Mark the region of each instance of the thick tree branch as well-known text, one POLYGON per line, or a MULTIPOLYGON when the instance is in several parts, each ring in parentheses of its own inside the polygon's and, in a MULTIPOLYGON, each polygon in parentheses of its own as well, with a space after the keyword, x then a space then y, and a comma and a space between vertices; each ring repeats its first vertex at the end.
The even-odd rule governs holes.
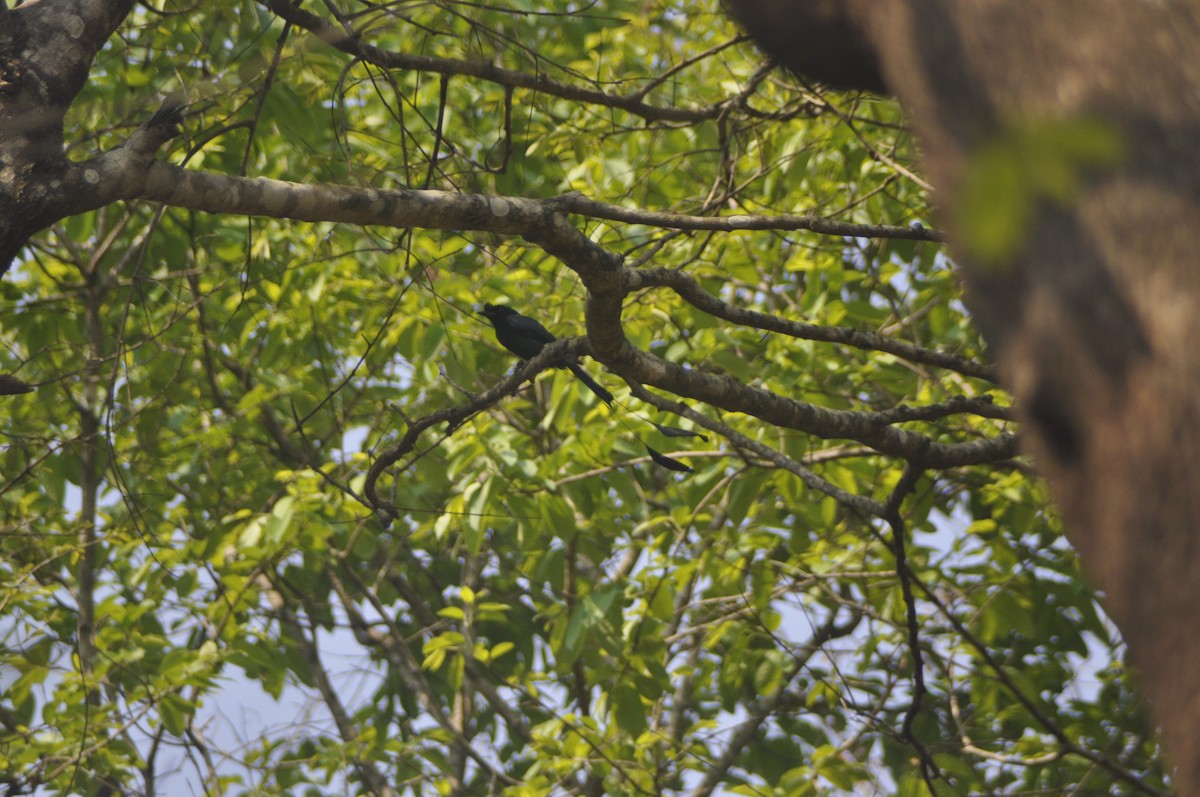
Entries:
POLYGON ((51 100, 63 112, 85 83, 94 58, 133 7, 133 0, 40 0, 18 6, 9 13, 7 22, 18 26, 23 41, 15 43, 21 46, 30 89, 51 100))
MULTIPOLYGON (((621 376, 710 404, 725 410, 747 414, 773 425, 797 430, 821 437, 854 440, 869 446, 881 453, 906 459, 922 458, 932 468, 954 467, 1008 459, 1016 455, 1016 438, 1007 434, 981 441, 954 444, 936 443, 919 433, 898 429, 863 413, 826 409, 745 385, 729 377, 705 373, 660 358, 636 348, 625 338, 619 322, 615 322, 617 342, 613 345, 611 336, 601 344, 591 337, 594 356, 621 376)), ((602 328, 609 324, 597 323, 589 315, 589 336, 593 327, 602 328)))
MULTIPOLYGON (((417 190, 383 190, 241 178, 195 172, 153 160, 153 154, 174 129, 165 114, 162 123, 145 125, 122 147, 69 169, 62 194, 67 197, 87 197, 88 209, 120 199, 148 199, 211 213, 257 215, 289 219, 441 229, 481 230, 525 237, 576 271, 589 289, 588 333, 599 358, 621 375, 732 411, 747 413, 767 422, 828 438, 856 440, 884 454, 910 458, 923 451, 930 467, 948 467, 1011 458, 1014 440, 1008 436, 965 444, 935 444, 923 435, 889 426, 895 419, 873 418, 868 414, 824 409, 665 361, 630 346, 620 326, 620 302, 624 294, 645 284, 666 284, 702 309, 728 319, 794 335, 879 349, 987 379, 991 371, 966 360, 847 330, 828 330, 736 309, 706 294, 691 279, 660 271, 633 271, 620 268, 621 257, 605 250, 572 225, 564 213, 572 209, 604 210, 604 206, 573 195, 545 200, 417 190)), ((492 390, 462 408, 431 415, 410 429, 404 440, 410 447, 426 426, 445 419, 457 423, 503 394, 492 390)), ((380 472, 405 454, 403 443, 375 462, 368 480, 368 500, 379 510, 385 506, 372 491, 380 472)), ((758 219, 756 229, 769 220, 758 219)))
POLYGON ((63 152, 63 121, 66 111, 86 81, 94 58, 132 7, 132 0, 42 0, 19 6, 3 16, 0 29, 0 276, 4 273, 29 236, 66 214, 59 212, 61 194, 55 190, 68 165, 63 152))
POLYGON ((887 511, 883 504, 867 496, 853 494, 833 484, 791 457, 777 450, 738 432, 726 424, 711 419, 679 402, 661 397, 636 384, 632 388, 632 394, 655 407, 689 419, 703 428, 730 441, 735 446, 749 452, 798 477, 807 486, 866 516, 884 517, 887 511))
POLYGON ((564 232, 554 218, 557 201, 468 194, 431 190, 382 190, 322 184, 305 184, 262 178, 244 178, 194 171, 156 161, 149 162, 127 145, 97 158, 72 167, 64 187, 67 191, 87 191, 91 193, 74 212, 100 207, 114 201, 141 199, 217 214, 251 215, 314 222, 328 222, 436 229, 484 230, 507 235, 550 235, 564 232))
MULTIPOLYGON (((596 302, 619 308, 619 296, 640 284, 646 273, 619 269, 620 256, 609 253, 571 225, 562 213, 563 199, 537 200, 436 191, 360 189, 326 185, 306 185, 274 180, 238 178, 195 172, 158 162, 145 163, 152 146, 135 137, 125 146, 71 170, 81 196, 85 184, 112 198, 144 198, 215 213, 246 214, 306 220, 442 229, 475 229, 526 237, 580 274, 596 302)), ((596 314, 589 311, 589 333, 599 354, 612 346, 599 358, 620 374, 733 411, 744 412, 768 422, 822 436, 855 440, 892 456, 910 457, 929 443, 924 436, 895 428, 866 414, 823 409, 740 384, 728 378, 701 373, 636 350, 627 341, 618 325, 593 325, 596 314)), ((707 310, 800 336, 825 338, 883 349, 921 361, 951 366, 982 376, 989 372, 958 358, 848 332, 822 333, 819 327, 780 322, 767 315, 739 313, 722 303, 706 300, 703 292, 689 289, 688 280, 672 278, 664 272, 649 272, 707 310)), ((947 467, 1010 458, 1013 454, 1013 438, 1004 436, 988 441, 954 445, 932 444, 928 453, 930 467, 947 467)), ((383 457, 372 468, 371 486, 380 472, 403 454, 383 457)), ((424 422, 430 424, 458 417, 462 410, 429 416, 424 422)), ((497 398, 489 393, 477 399, 481 408, 497 398)), ((373 505, 380 507, 378 496, 367 495, 373 505)))

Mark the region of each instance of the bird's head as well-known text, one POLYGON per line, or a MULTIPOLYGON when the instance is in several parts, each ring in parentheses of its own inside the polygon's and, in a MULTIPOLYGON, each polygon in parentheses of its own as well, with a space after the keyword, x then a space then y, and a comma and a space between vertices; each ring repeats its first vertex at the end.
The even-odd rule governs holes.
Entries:
POLYGON ((483 316, 493 322, 516 314, 516 311, 507 306, 486 303, 481 306, 480 312, 483 316))

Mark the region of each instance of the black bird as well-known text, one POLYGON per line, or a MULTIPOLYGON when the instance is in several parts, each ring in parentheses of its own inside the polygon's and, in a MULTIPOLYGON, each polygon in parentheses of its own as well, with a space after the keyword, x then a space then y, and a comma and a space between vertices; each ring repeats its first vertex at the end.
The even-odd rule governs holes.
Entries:
MULTIPOLYGON (((547 344, 557 339, 537 320, 521 314, 507 306, 484 304, 480 313, 492 323, 498 342, 511 352, 525 361, 538 355, 547 344)), ((576 362, 564 362, 558 364, 569 369, 581 382, 607 404, 611 406, 614 396, 606 389, 591 378, 576 362)))

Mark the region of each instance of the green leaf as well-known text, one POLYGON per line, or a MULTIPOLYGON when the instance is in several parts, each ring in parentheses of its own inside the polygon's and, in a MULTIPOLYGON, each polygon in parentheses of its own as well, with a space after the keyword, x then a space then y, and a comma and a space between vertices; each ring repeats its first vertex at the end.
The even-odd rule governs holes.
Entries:
POLYGON ((641 697, 637 690, 627 683, 616 684, 611 694, 615 721, 622 733, 631 738, 636 738, 647 729, 646 714, 641 697))

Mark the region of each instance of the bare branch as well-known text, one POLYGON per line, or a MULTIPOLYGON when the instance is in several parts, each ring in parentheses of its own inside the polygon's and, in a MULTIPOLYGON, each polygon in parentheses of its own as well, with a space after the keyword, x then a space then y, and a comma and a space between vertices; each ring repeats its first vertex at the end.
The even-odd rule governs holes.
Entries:
POLYGON ((787 687, 801 673, 808 662, 827 642, 850 634, 857 625, 862 615, 854 614, 845 623, 839 624, 835 611, 828 620, 796 654, 792 665, 782 678, 776 690, 762 699, 749 711, 749 715, 735 730, 726 744, 723 752, 708 768, 703 779, 690 793, 692 797, 709 797, 721 783, 737 759, 768 717, 780 708, 787 696, 787 687))
POLYGON ((920 643, 920 630, 915 599, 912 592, 911 573, 908 563, 905 536, 907 528, 900 511, 904 500, 915 488, 925 469, 917 459, 908 463, 899 481, 891 493, 887 502, 885 519, 892 532, 892 547, 896 563, 897 575, 905 607, 906 627, 912 666, 912 694, 910 704, 904 715, 901 735, 917 752, 922 776, 931 794, 937 794, 932 781, 940 775, 938 768, 927 748, 913 732, 913 723, 920 711, 922 702, 928 691, 924 676, 924 660, 920 643))
POLYGON ((767 215, 699 216, 626 208, 592 200, 579 192, 564 196, 564 205, 567 210, 594 218, 682 230, 750 231, 773 230, 804 230, 824 234, 848 237, 901 239, 936 242, 943 241, 940 233, 918 224, 909 226, 857 224, 808 215, 801 216, 789 215, 772 216, 767 215))
MULTIPOLYGON (((320 656, 320 651, 313 632, 302 624, 273 580, 267 576, 262 576, 261 580, 273 612, 301 653, 309 674, 332 716, 343 741, 349 743, 357 739, 359 731, 355 726, 320 656)), ((388 784, 386 776, 368 759, 360 758, 351 762, 368 787, 372 797, 393 797, 395 793, 388 784)), ((310 606, 306 606, 311 616, 313 612, 310 606)))
POLYGON ((513 394, 524 382, 532 379, 541 371, 554 366, 565 354, 582 348, 583 341, 579 339, 564 339, 546 346, 539 355, 522 364, 507 377, 491 388, 474 396, 464 404, 439 410, 412 422, 400 441, 386 450, 372 464, 368 471, 364 489, 364 493, 371 505, 380 515, 381 521, 386 527, 399 513, 399 509, 381 498, 377 490, 378 479, 386 469, 413 451, 422 433, 430 427, 445 421, 451 431, 504 396, 513 394))
POLYGON ((682 271, 670 269, 646 269, 631 273, 631 282, 636 286, 668 286, 689 303, 708 314, 745 326, 782 333, 796 338, 847 345, 862 349, 885 352, 912 362, 943 368, 995 383, 997 376, 993 367, 953 354, 927 349, 886 336, 844 327, 831 327, 784 319, 768 314, 736 307, 719 299, 708 292, 690 275, 682 271))
POLYGON ((636 384, 631 387, 633 395, 660 409, 674 413, 689 419, 706 429, 725 438, 739 448, 749 451, 774 465, 799 477, 809 488, 835 499, 840 503, 867 516, 883 517, 887 511, 883 504, 866 496, 856 495, 838 487, 787 455, 736 431, 732 427, 709 418, 687 407, 679 402, 663 398, 636 384))
POLYGON ((461 75, 479 78, 507 88, 526 88, 546 95, 623 110, 648 121, 690 123, 718 118, 725 106, 725 101, 699 108, 677 108, 653 106, 642 101, 643 91, 628 95, 619 95, 593 89, 588 89, 555 80, 543 74, 532 74, 503 68, 486 61, 468 61, 388 51, 363 42, 356 34, 347 33, 313 14, 294 6, 285 0, 259 0, 281 18, 313 34, 334 48, 363 61, 385 69, 415 70, 445 75, 461 75))

